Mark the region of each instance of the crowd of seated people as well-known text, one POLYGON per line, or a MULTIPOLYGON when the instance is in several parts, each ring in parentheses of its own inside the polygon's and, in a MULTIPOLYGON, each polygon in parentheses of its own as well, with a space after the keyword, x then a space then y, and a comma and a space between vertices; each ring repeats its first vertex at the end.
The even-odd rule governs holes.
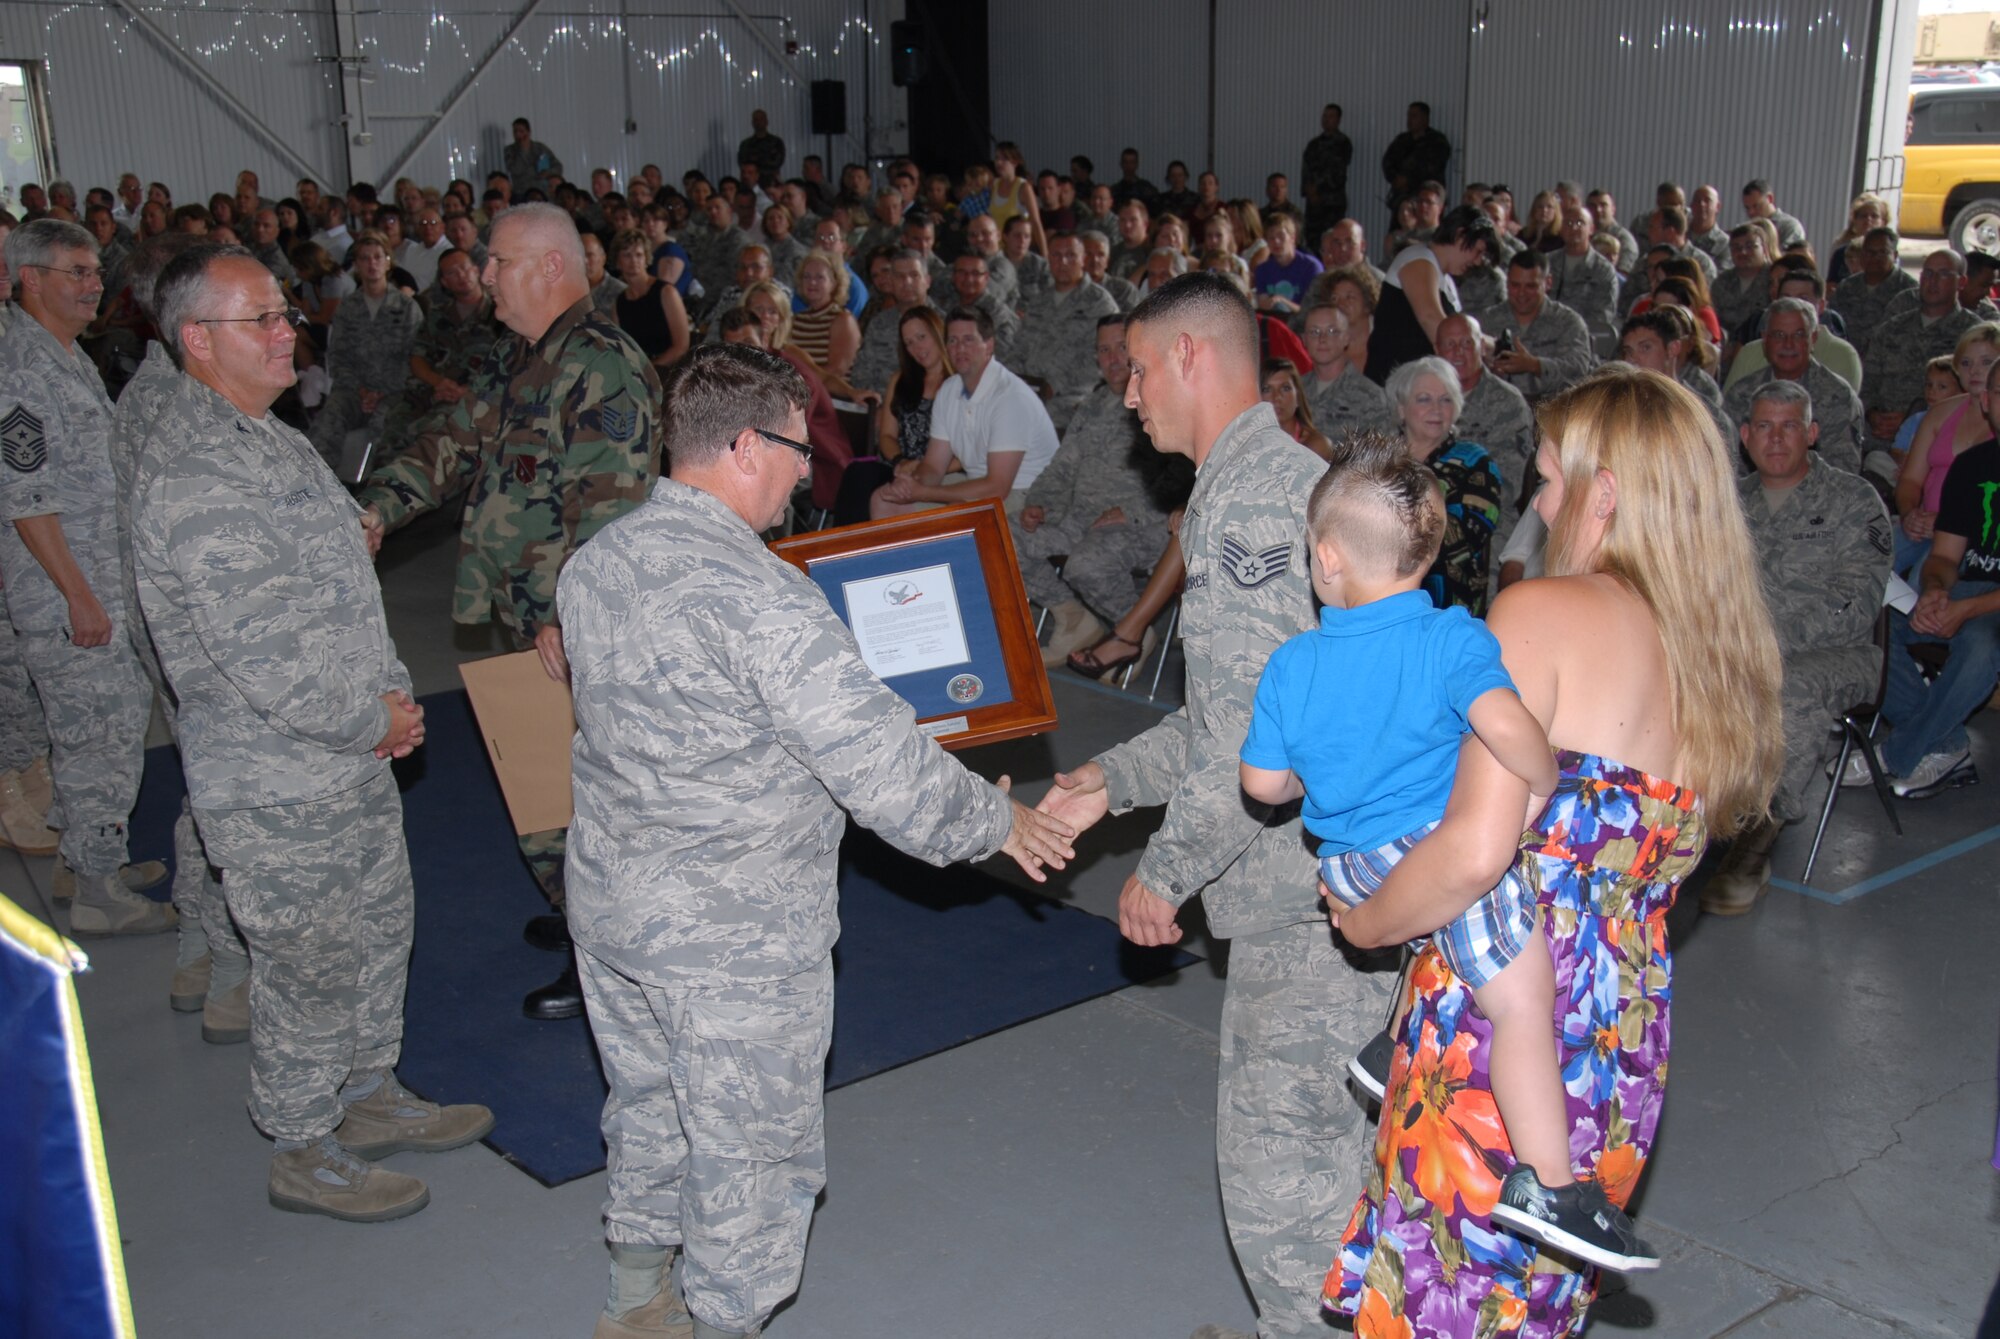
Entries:
MULTIPOLYGON (((316 404, 282 404, 336 465, 360 436, 397 450, 424 427, 414 416, 479 388, 468 369, 494 341, 493 317, 465 276, 489 277, 485 243, 494 219, 524 200, 558 204, 590 239, 592 296, 663 370, 702 341, 750 341, 787 356, 814 387, 815 476, 799 522, 860 520, 961 497, 999 496, 1055 573, 1051 536, 1071 533, 1070 498, 1030 500, 1040 474, 1080 486, 1050 444, 1088 446, 1096 469, 1135 469, 1136 419, 1105 397, 1116 322, 1156 287, 1191 269, 1226 274, 1255 303, 1264 335, 1266 394, 1286 431, 1317 452, 1355 428, 1395 429, 1444 481, 1452 526, 1430 583, 1434 598, 1480 612, 1497 586, 1543 570, 1531 487, 1532 407, 1617 357, 1672 377, 1705 406, 1748 480, 1758 465, 1747 438, 1762 415, 1806 419, 1813 463, 1868 482, 1895 518, 1874 537, 1922 595, 1914 615, 1895 615, 1898 638, 1951 640, 1959 675, 1991 678, 1983 651, 2000 625, 1983 536, 1939 536, 1990 481, 1986 376, 2000 341, 1991 289, 2000 260, 1938 247, 1906 274, 1884 200, 1864 194, 1821 254, 1766 179, 1745 183, 1733 223, 1716 186, 1661 182, 1650 210, 1624 225, 1612 194, 1565 180, 1528 190, 1475 182, 1448 198, 1443 137, 1427 130, 1421 151, 1397 149, 1383 163, 1396 206, 1378 225, 1349 215, 1347 160, 1314 140, 1298 178, 1274 172, 1255 200, 1176 160, 1155 187, 1132 149, 1106 182, 1084 156, 1034 170, 1014 143, 953 175, 899 157, 881 166, 747 162, 720 179, 648 165, 623 184, 602 168, 575 182, 545 147, 538 165, 499 163, 483 182, 297 183, 292 195, 269 199, 253 171, 197 204, 134 172, 81 194, 66 181, 20 191, 26 215, 75 218, 100 241, 105 287, 101 318, 83 340, 115 393, 153 334, 125 292, 124 264, 137 240, 174 230, 240 241, 271 269, 304 317, 299 357, 316 404)), ((1049 663, 1105 675, 1138 659, 1180 579, 1174 524, 1191 482, 1182 476, 1164 495, 1149 481, 1145 559, 1126 571, 1028 582, 1064 606, 1049 663)), ((1921 715, 1921 694, 1905 689, 1889 708, 1897 789, 1919 796, 1975 777, 1961 730, 1921 715)), ((1087 496, 1139 496, 1094 480, 1087 496)), ((1974 691, 1955 682, 1946 714, 1974 691)))

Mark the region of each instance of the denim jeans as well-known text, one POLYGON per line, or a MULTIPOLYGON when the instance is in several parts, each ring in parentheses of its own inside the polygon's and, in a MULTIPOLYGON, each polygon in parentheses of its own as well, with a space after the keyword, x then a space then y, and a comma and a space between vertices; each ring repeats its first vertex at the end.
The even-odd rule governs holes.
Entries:
MULTIPOLYGON (((1963 722, 1989 698, 2000 675, 2000 611, 1967 620, 1953 638, 1944 639, 1915 632, 1904 614, 1891 613, 1891 645, 1883 715, 1895 729, 1881 753, 1883 764, 1895 775, 1906 777, 1926 754, 1939 751, 1958 752, 1969 746, 1963 722), (1927 685, 1907 651, 1915 643, 1948 641, 1950 656, 1942 673, 1927 685)), ((1949 590, 1951 600, 1963 600, 1993 592, 2000 583, 1960 580, 1949 590)))

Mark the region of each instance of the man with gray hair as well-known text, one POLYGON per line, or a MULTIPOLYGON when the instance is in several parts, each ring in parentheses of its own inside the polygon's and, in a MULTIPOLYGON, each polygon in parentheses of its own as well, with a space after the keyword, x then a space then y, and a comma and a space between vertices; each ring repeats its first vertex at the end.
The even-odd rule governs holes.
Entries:
POLYGON ((48 217, 23 224, 6 236, 5 253, 21 313, 0 345, 0 581, 22 659, 44 706, 50 740, 54 798, 47 826, 61 831, 59 873, 74 885, 70 933, 85 936, 158 933, 175 927, 175 911, 134 892, 164 879, 164 868, 128 868, 127 823, 138 792, 152 694, 131 647, 131 618, 121 575, 116 480, 110 450, 112 407, 100 378, 76 342, 96 317, 104 282, 95 241, 83 227, 48 217))
POLYGON ((1105 290, 1113 299, 1121 313, 1129 313, 1141 299, 1137 289, 1130 281, 1111 274, 1108 269, 1112 243, 1107 234, 1090 228, 1075 234, 1084 247, 1084 271, 1087 278, 1105 290))
MULTIPOLYGON (((420 435, 406 454, 376 470, 358 496, 369 524, 385 532, 471 489, 463 520, 453 619, 465 624, 499 621, 517 650, 537 649, 552 679, 566 678, 556 600, 556 577, 569 557, 604 525, 642 503, 660 468, 657 373, 631 337, 593 309, 578 229, 561 207, 538 203, 512 207, 495 221, 482 280, 507 331, 441 427, 420 435)), ((565 834, 554 830, 519 836, 524 858, 553 911, 530 921, 523 934, 536 947, 567 954, 571 944, 563 914, 565 834)), ((579 1015, 583 1000, 573 964, 549 985, 530 993, 522 1007, 531 1019, 560 1019, 579 1015)))
MULTIPOLYGON (((248 952, 230 918, 185 794, 174 830, 173 902, 178 914, 176 969, 170 990, 170 1006, 177 1011, 202 1013, 202 1039, 213 1044, 230 1044, 249 1040, 248 952)), ((119 526, 123 588, 132 616, 129 633, 135 654, 159 700, 165 725, 178 748, 177 700, 161 666, 153 640, 143 622, 132 547, 131 502, 141 451, 165 403, 184 381, 165 344, 149 340, 142 362, 116 402, 110 438, 119 526)), ((138 245, 128 269, 132 299, 155 327, 160 328, 154 291, 161 273, 176 256, 203 243, 192 235, 165 232, 138 245)))
POLYGON ((665 415, 673 472, 639 509, 608 527, 565 569, 558 585, 577 719, 571 913, 589 1015, 611 1090, 602 1116, 610 1167, 604 1222, 612 1269, 597 1339, 660 1335, 748 1339, 798 1286, 815 1197, 825 1183, 824 1064, 831 1035, 838 851, 845 815, 934 866, 1006 852, 1036 881, 1069 859, 1069 826, 1030 811, 966 769, 917 729, 912 709, 869 670, 820 588, 761 542, 808 473, 807 385, 785 361, 752 348, 730 344, 700 347, 668 375, 665 415), (636 643, 649 647, 647 673, 628 672, 636 643))
POLYGON ((1861 470, 1864 418, 1860 399, 1846 381, 1829 370, 1812 352, 1820 330, 1814 305, 1794 296, 1773 301, 1768 311, 1762 343, 1768 366, 1744 376, 1726 392, 1723 410, 1740 431, 1747 427, 1756 398, 1774 383, 1796 384, 1808 395, 1818 452, 1831 466, 1857 475, 1861 470))
POLYGON ((1729 917, 1749 912, 1769 885, 1771 848, 1782 826, 1806 817, 1805 793, 1833 743, 1828 727, 1840 713, 1873 696, 1882 668, 1882 655, 1872 638, 1890 568, 1891 521, 1876 489, 1853 472, 1834 468, 1815 419, 1815 399, 1801 380, 1768 380, 1755 390, 1736 434, 1754 469, 1738 483, 1743 514, 1759 556, 1759 574, 1783 661, 1784 766, 1772 802, 1772 819, 1739 834, 1699 896, 1703 911, 1729 917))
POLYGON ((1437 354, 1452 366, 1464 399, 1453 430, 1458 439, 1485 447, 1501 476, 1500 519, 1494 533, 1504 541, 1522 514, 1523 495, 1533 477, 1537 432, 1534 414, 1524 396, 1504 379, 1488 371, 1483 356, 1484 337, 1478 318, 1462 313, 1444 318, 1435 334, 1437 354))
POLYGON ((250 945, 251 1116, 275 1145, 267 1196, 277 1209, 373 1223, 417 1213, 430 1198, 423 1182, 370 1161, 397 1151, 453 1149, 482 1137, 494 1122, 484 1106, 439 1106, 408 1093, 396 1079, 414 903, 398 790, 388 762, 423 743, 423 715, 393 644, 354 504, 305 438, 270 415, 269 407, 294 380, 295 311, 268 271, 245 248, 200 244, 171 259, 154 288, 159 324, 186 375, 151 422, 133 485, 133 548, 141 602, 179 709, 178 727, 192 805, 232 916, 250 945))

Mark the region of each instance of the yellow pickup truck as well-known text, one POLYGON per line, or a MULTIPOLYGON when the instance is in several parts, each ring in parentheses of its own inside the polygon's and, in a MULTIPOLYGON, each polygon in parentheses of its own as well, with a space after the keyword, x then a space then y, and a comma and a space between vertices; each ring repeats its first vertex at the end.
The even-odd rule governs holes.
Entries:
POLYGON ((1926 87, 1913 91, 1906 131, 1904 175, 1897 231, 1905 236, 1943 236, 1955 250, 2000 253, 2000 85, 1973 84, 1926 87))

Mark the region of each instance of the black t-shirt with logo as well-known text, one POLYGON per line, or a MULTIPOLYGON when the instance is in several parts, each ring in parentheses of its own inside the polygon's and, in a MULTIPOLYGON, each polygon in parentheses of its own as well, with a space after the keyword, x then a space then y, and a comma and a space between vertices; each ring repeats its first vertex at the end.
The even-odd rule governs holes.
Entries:
POLYGON ((1967 547, 1961 570, 1962 579, 1973 581, 2000 581, 2000 441, 1990 439, 1963 452, 1953 462, 1944 483, 1935 530, 1964 537, 1967 547))

